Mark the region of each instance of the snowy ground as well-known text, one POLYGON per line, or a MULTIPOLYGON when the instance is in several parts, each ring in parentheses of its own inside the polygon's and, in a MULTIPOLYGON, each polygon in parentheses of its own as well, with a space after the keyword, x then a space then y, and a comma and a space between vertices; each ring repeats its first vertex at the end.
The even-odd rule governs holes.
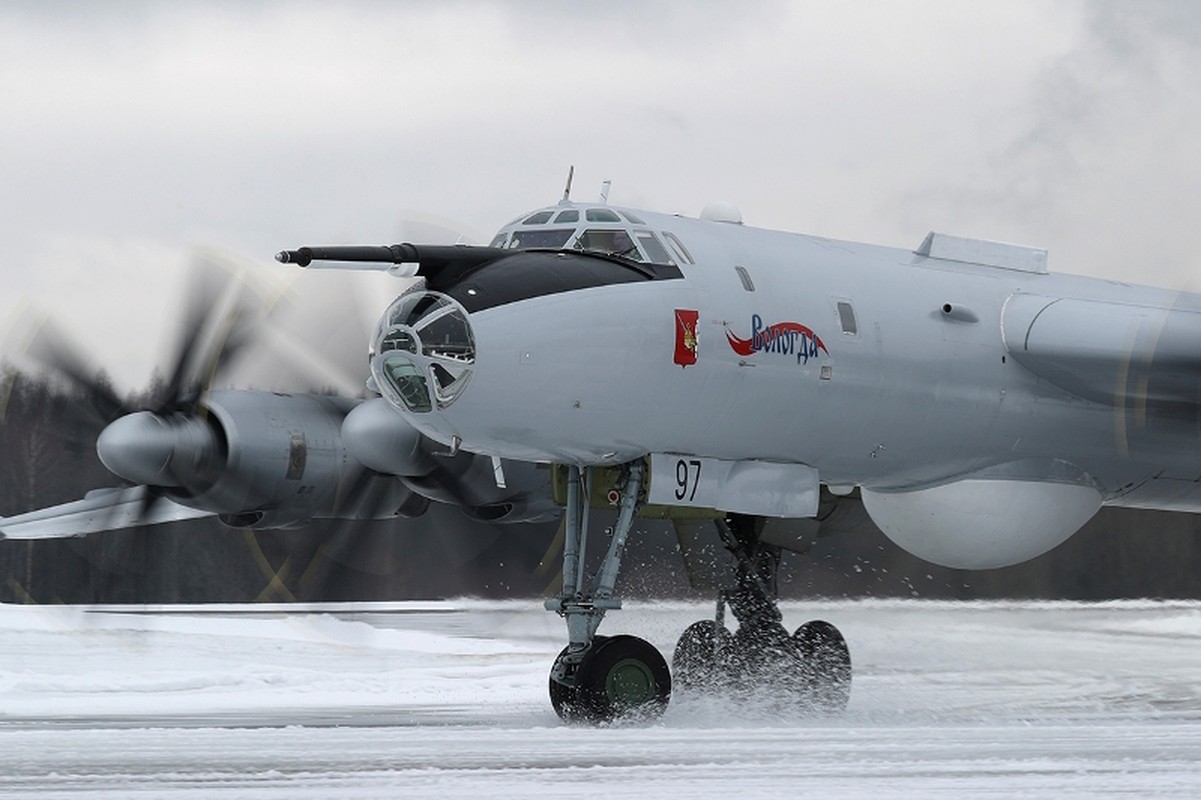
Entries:
MULTIPOLYGON (((1201 797, 1201 604, 1136 602, 1095 605, 1046 603, 823 602, 787 605, 786 620, 793 627, 813 616, 832 620, 848 635, 856 670, 852 701, 846 717, 834 720, 779 720, 763 709, 678 698, 657 726, 596 728, 561 726, 546 700, 546 674, 566 635, 561 621, 535 603, 462 602, 337 607, 287 615, 257 606, 130 613, 114 610, 0 606, 0 797, 107 797, 284 798, 367 797, 625 797, 994 798, 1201 797)), ((669 654, 681 629, 710 612, 707 604, 630 604, 606 620, 605 631, 641 634, 669 654)))

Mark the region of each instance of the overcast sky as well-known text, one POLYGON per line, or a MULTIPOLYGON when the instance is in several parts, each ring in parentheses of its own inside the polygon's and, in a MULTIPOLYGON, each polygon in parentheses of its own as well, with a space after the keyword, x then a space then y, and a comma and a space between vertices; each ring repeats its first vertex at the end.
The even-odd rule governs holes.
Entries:
POLYGON ((420 237, 438 225, 484 239, 526 209, 558 201, 568 166, 576 164, 575 198, 591 198, 611 178, 613 203, 695 215, 711 199, 736 203, 748 224, 915 248, 929 229, 1049 247, 1051 269, 1201 289, 1201 5, 1194 2, 769 2, 655 3, 615 2, 61 3, 0 1, 0 325, 10 329, 16 306, 47 308, 76 331, 91 353, 127 388, 146 381, 178 307, 189 246, 203 245, 241 253, 279 281, 297 273, 270 260, 281 247, 338 242, 378 243, 420 237))

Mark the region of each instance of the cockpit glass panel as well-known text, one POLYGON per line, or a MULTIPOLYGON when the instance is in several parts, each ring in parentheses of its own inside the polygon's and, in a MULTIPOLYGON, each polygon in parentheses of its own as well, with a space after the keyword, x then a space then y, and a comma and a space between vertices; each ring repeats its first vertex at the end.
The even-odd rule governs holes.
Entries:
POLYGON ((457 311, 440 316, 417 330, 422 343, 422 353, 427 356, 447 358, 470 364, 474 359, 474 341, 467 322, 457 311))
POLYGON ((631 223, 639 225, 645 225, 646 223, 640 218, 636 215, 628 211, 623 211, 622 213, 631 223))
POLYGON ((644 261, 643 256, 627 231, 623 229, 589 229, 580 234, 575 245, 576 249, 587 251, 620 256, 635 261, 644 261))
POLYGON ((433 375, 438 389, 443 390, 453 384, 457 378, 441 364, 435 363, 431 365, 431 371, 433 375))
POLYGON ((563 248, 574 231, 573 227, 563 229, 531 230, 521 230, 514 232, 509 245, 510 249, 534 249, 538 248, 557 249, 563 248))
POLYGON ((394 305, 387 316, 387 325, 413 325, 421 319, 450 304, 449 298, 432 293, 419 293, 402 297, 400 301, 394 305))
POLYGON ((396 350, 415 354, 417 351, 417 346, 412 334, 405 330, 393 328, 382 337, 378 348, 380 353, 396 350))
POLYGON ((643 251, 645 251, 650 262, 662 264, 674 264, 675 262, 654 234, 648 231, 636 233, 636 237, 643 251))
POLYGON ((409 410, 418 413, 428 412, 432 410, 432 404, 425 377, 421 374, 420 368, 409 359, 402 356, 393 355, 384 358, 383 371, 386 381, 409 410))
POLYGON ((501 233, 496 235, 490 244, 490 247, 499 248, 503 248, 508 238, 508 233, 501 233))
POLYGON ((586 221, 591 222, 605 222, 618 223, 622 222, 621 218, 613 211, 606 209, 587 209, 585 215, 586 221))
POLYGON ((554 220, 555 224, 570 223, 577 223, 579 220, 579 210, 566 210, 559 213, 554 220))
POLYGON ((554 213, 553 211, 542 211, 533 214, 523 220, 522 225, 529 225, 544 224, 549 222, 554 213))
POLYGON ((682 242, 677 236, 670 232, 663 232, 663 234, 671 246, 676 250, 678 255, 683 259, 684 263, 691 264, 695 263, 689 252, 682 242))

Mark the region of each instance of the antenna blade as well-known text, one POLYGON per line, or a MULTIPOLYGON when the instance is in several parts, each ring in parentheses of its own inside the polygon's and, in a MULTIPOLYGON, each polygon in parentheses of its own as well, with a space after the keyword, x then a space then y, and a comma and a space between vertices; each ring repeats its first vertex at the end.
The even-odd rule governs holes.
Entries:
POLYGON ((562 201, 565 203, 570 201, 570 196, 574 175, 574 165, 570 165, 562 201))

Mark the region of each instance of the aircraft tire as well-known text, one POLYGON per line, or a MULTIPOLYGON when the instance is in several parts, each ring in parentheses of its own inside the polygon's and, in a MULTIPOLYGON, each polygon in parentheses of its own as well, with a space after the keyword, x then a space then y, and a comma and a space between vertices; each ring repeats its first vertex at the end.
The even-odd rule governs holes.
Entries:
POLYGON ((849 650, 843 636, 835 626, 822 620, 813 620, 801 625, 792 636, 801 657, 806 681, 806 704, 815 713, 827 715, 838 715, 844 712, 850 698, 852 678, 852 666, 849 650))
POLYGON ((690 625, 680 636, 672 657, 671 670, 675 687, 685 690, 711 692, 721 688, 726 672, 722 659, 730 634, 713 620, 701 620, 690 625), (723 641, 718 642, 719 635, 723 641))
POLYGON ((794 696, 805 681, 801 669, 802 663, 796 643, 783 626, 776 623, 755 626, 742 625, 735 633, 731 655, 731 676, 744 693, 753 694, 765 690, 781 699, 794 696))
MULTIPOLYGON (((555 680, 552 673, 548 680, 548 691, 552 706, 556 713, 562 720, 570 722, 579 720, 583 717, 577 701, 577 685, 568 685, 555 680)), ((570 651, 570 644, 561 650, 554 663, 557 664, 570 651)), ((593 650, 604 642, 608 637, 594 636, 592 646, 593 650)))
POLYGON ((626 719, 654 721, 666 710, 671 692, 671 676, 666 662, 658 650, 644 640, 627 634, 603 639, 597 636, 575 673, 576 686, 570 689, 552 680, 551 695, 552 703, 563 720, 595 723, 626 719))

